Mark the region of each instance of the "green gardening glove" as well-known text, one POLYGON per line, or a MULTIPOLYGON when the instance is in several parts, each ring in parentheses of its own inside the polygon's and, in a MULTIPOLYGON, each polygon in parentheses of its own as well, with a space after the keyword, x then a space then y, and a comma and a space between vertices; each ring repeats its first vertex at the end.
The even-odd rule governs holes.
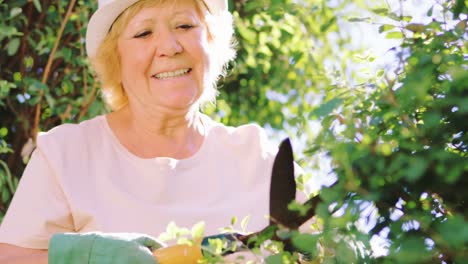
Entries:
POLYGON ((80 234, 76 233, 61 233, 53 235, 49 243, 49 250, 48 252, 49 264, 81 264, 85 263, 90 264, 158 264, 151 251, 164 246, 163 244, 159 242, 151 236, 135 233, 107 233, 93 232, 80 234))

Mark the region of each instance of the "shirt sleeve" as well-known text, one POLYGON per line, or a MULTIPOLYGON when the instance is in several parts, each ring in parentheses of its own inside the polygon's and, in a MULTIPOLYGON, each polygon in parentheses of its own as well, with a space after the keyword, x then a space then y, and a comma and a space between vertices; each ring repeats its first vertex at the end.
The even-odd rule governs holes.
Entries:
POLYGON ((38 147, 33 153, 20 181, 11 203, 5 216, 0 226, 0 243, 5 243, 27 248, 38 249, 47 249, 49 240, 53 234, 57 233, 74 231, 72 215, 57 176, 52 168, 48 159, 42 150, 38 147))

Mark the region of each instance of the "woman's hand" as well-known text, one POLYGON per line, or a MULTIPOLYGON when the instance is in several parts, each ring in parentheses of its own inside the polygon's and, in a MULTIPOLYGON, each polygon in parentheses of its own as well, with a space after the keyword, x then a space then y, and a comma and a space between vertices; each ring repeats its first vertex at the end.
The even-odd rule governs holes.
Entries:
POLYGON ((63 264, 61 263, 76 264, 88 263, 97 264, 157 264, 152 253, 153 250, 164 246, 151 236, 141 234, 131 233, 106 233, 94 232, 81 234, 73 233, 55 234, 50 241, 49 246, 49 264, 63 264))

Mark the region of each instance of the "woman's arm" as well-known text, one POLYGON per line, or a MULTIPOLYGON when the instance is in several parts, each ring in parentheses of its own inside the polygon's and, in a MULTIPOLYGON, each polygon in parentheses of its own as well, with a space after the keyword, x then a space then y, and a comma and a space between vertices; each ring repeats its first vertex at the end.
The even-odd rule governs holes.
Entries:
POLYGON ((46 250, 34 249, 30 249, 11 245, 7 244, 0 243, 0 263, 19 264, 48 264, 48 251, 46 250))

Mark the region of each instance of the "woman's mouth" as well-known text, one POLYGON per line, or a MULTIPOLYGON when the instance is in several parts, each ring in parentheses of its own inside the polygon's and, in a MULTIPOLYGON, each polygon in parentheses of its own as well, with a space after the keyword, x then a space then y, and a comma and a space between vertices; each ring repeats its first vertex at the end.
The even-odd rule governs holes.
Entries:
POLYGON ((189 73, 193 69, 189 68, 185 68, 187 69, 181 69, 173 71, 168 72, 164 72, 153 75, 152 77, 158 79, 166 79, 180 77, 185 75, 189 73))

